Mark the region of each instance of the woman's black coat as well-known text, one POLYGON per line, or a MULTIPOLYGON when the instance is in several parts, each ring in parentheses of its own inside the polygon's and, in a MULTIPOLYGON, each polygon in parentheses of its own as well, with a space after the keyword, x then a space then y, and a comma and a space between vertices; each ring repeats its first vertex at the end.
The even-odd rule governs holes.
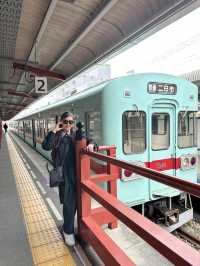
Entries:
POLYGON ((75 193, 76 185, 76 174, 75 141, 75 134, 67 135, 67 134, 63 136, 63 132, 61 131, 54 133, 51 130, 45 138, 42 144, 42 148, 45 150, 52 150, 51 154, 53 166, 55 167, 63 165, 63 172, 65 183, 65 184, 59 186, 59 190, 60 200, 61 204, 66 203, 67 195, 68 191, 72 189, 75 193))

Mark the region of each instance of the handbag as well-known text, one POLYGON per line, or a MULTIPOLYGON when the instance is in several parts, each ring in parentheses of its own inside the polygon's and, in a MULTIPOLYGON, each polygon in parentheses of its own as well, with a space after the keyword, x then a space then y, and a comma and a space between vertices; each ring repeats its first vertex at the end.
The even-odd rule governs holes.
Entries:
MULTIPOLYGON (((57 187, 62 184, 64 184, 65 181, 63 175, 63 170, 64 160, 66 152, 66 151, 65 149, 63 159, 61 165, 53 168, 54 169, 49 170, 48 163, 47 163, 46 167, 49 174, 49 181, 50 181, 49 183, 50 187, 57 187)), ((57 149, 60 143, 60 141, 58 141, 57 145, 57 149)))
POLYGON ((52 169, 53 170, 49 170, 48 163, 47 164, 47 170, 49 174, 49 181, 50 181, 49 183, 50 187, 57 187, 62 184, 64 183, 63 172, 63 165, 52 169))

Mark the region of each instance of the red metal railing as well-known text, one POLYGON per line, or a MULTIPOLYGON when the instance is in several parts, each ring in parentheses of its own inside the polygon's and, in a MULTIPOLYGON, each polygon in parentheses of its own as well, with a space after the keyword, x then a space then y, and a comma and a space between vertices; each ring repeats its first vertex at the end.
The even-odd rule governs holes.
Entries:
POLYGON ((114 146, 104 148, 107 152, 107 156, 99 153, 82 150, 86 145, 85 140, 77 141, 77 149, 76 153, 77 159, 77 169, 78 181, 77 185, 78 195, 78 232, 81 238, 90 243, 106 265, 135 265, 121 249, 116 245, 114 241, 110 239, 100 226, 107 223, 111 229, 117 226, 117 218, 131 229, 173 263, 176 265, 200 265, 200 253, 190 247, 184 243, 132 209, 126 206, 116 198, 117 191, 116 186, 116 181, 119 176, 118 168, 123 168, 173 187, 183 190, 196 196, 200 197, 200 186, 153 170, 135 165, 115 159, 116 150, 114 146), (103 174, 90 176, 90 167, 91 157, 102 161, 107 162, 107 173, 103 174), (91 209, 91 197, 100 203, 104 207, 99 207, 95 209, 91 209), (95 184, 95 183, 108 181, 108 192, 102 189, 95 184))

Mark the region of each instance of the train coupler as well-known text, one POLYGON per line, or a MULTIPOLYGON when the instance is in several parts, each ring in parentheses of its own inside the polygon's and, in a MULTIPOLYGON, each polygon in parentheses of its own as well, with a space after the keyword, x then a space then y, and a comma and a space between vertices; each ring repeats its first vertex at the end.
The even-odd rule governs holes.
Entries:
POLYGON ((172 226, 170 225, 175 224, 179 222, 179 209, 173 209, 169 210, 169 209, 165 211, 164 214, 164 224, 167 226, 172 226))
POLYGON ((177 209, 169 209, 166 207, 162 207, 160 208, 159 209, 159 216, 161 216, 157 219, 163 222, 162 223, 166 226, 170 226, 179 222, 179 209, 175 208, 177 209))

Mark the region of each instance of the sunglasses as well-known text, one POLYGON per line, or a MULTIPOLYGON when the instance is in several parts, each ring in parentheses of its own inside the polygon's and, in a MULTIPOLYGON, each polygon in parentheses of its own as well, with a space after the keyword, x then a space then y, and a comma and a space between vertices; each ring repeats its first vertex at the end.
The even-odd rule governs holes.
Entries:
POLYGON ((71 125, 75 122, 73 120, 65 120, 61 123, 65 124, 69 124, 71 125))

